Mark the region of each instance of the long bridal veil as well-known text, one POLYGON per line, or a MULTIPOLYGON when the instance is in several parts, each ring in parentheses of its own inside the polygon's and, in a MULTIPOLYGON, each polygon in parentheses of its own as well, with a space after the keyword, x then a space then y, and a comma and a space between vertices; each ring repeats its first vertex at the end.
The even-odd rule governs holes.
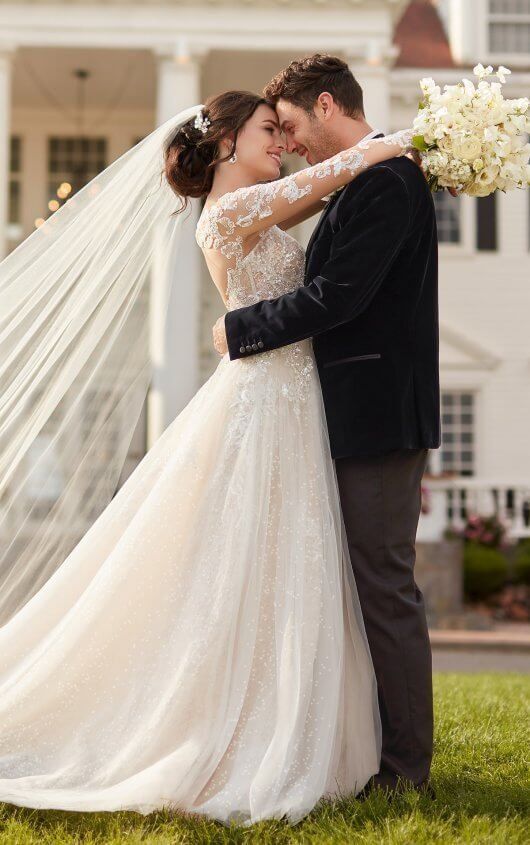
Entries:
MULTIPOLYGON (((114 495, 149 386, 152 366, 149 348, 149 321, 146 317, 153 281, 167 279, 173 265, 183 215, 174 216, 175 196, 163 176, 164 148, 179 127, 197 113, 201 106, 195 106, 166 121, 87 184, 0 263, 0 625, 5 622, 32 597, 60 565, 114 495)), ((166 311, 170 287, 162 283, 155 295, 163 300, 161 313, 166 311)))

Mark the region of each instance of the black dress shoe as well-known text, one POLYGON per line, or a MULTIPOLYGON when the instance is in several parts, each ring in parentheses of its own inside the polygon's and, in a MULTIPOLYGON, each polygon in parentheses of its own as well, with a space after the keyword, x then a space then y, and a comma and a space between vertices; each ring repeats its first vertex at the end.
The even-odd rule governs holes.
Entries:
POLYGON ((426 796, 435 801, 437 796, 435 789, 430 781, 427 781, 414 788, 421 794, 426 796))
POLYGON ((391 783, 380 782, 375 778, 371 778, 362 790, 357 794, 356 799, 361 801, 365 800, 374 794, 380 795, 390 801, 407 791, 412 789, 418 792, 422 795, 430 798, 436 800, 436 792, 430 780, 417 785, 411 782, 400 779, 391 783))

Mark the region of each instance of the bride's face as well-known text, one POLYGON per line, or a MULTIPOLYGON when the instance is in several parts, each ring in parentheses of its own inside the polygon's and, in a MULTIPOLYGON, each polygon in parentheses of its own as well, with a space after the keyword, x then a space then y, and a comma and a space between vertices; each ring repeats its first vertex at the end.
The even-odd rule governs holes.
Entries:
POLYGON ((285 150, 285 143, 275 110, 263 103, 256 110, 252 116, 245 124, 239 133, 236 146, 237 161, 241 168, 252 175, 256 182, 276 179, 280 174, 282 155, 285 150))

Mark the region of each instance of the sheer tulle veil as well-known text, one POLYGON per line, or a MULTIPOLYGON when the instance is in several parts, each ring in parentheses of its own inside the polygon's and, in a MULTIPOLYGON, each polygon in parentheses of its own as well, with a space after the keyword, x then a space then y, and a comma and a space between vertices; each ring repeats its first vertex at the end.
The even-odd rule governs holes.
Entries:
POLYGON ((149 386, 152 367, 149 345, 149 301, 154 295, 165 314, 171 284, 178 282, 177 245, 184 215, 173 215, 177 199, 163 176, 165 146, 179 127, 199 111, 199 104, 172 117, 87 184, 0 263, 0 626, 25 604, 53 574, 114 495, 149 386))

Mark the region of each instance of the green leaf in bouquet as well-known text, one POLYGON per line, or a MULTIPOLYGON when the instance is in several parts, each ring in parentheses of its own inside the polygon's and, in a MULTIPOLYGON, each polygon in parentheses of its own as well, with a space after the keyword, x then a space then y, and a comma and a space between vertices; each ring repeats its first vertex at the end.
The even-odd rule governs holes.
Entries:
POLYGON ((426 107, 426 105, 424 101, 422 99, 418 104, 418 109, 421 110, 425 109, 426 107))
POLYGON ((416 149, 423 152, 428 151, 429 147, 426 142, 423 136, 417 135, 412 137, 412 146, 416 149))

